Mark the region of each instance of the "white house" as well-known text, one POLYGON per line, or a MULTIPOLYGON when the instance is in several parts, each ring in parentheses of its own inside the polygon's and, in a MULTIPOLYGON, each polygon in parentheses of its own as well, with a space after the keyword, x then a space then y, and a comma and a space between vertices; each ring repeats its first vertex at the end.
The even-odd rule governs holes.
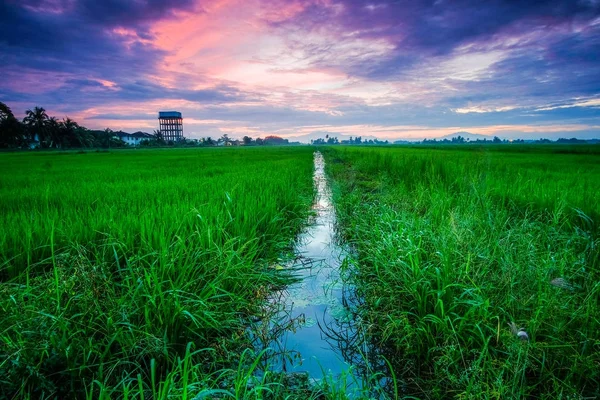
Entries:
POLYGON ((139 145, 142 140, 149 140, 154 139, 153 135, 143 132, 139 131, 131 134, 124 132, 120 131, 115 133, 115 137, 117 137, 129 145, 135 146, 139 145))

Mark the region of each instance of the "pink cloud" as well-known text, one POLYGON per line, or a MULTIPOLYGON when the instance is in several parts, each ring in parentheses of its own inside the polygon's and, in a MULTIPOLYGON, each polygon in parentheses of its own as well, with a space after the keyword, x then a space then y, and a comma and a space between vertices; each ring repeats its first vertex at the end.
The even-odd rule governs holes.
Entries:
POLYGON ((376 2, 372 4, 342 0, 206 0, 167 2, 130 2, 124 8, 115 3, 46 0, 33 2, 9 2, 19 19, 10 25, 3 19, 6 37, 13 32, 6 49, 8 67, 0 67, 3 79, 0 100, 10 102, 16 112, 41 104, 60 117, 67 115, 92 128, 156 130, 156 112, 164 108, 183 111, 188 136, 227 132, 234 136, 277 134, 291 136, 322 131, 350 135, 374 135, 383 138, 406 137, 411 138, 436 137, 462 130, 491 135, 512 135, 516 131, 526 135, 597 130, 597 59, 595 51, 600 33, 598 18, 592 21, 574 8, 565 16, 554 15, 559 8, 503 4, 478 5, 474 3, 459 12, 442 2, 433 8, 417 2, 376 2), (481 17, 504 12, 506 17, 480 24, 481 17), (524 21, 523 10, 533 17, 524 21), (40 40, 52 33, 53 41, 40 40))

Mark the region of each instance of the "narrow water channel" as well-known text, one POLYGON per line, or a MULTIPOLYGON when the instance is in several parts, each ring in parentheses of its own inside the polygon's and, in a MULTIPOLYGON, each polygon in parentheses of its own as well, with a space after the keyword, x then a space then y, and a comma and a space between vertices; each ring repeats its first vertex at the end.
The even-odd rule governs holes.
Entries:
POLYGON ((354 386, 356 368, 351 368, 356 352, 360 353, 361 343, 357 343, 350 299, 354 291, 342 278, 340 268, 344 262, 345 250, 340 246, 335 233, 336 217, 331 197, 331 192, 325 173, 325 162, 321 153, 315 151, 313 177, 316 195, 313 205, 313 215, 303 232, 299 236, 294 251, 294 259, 277 267, 294 275, 298 281, 274 293, 270 303, 269 316, 255 332, 264 331, 257 336, 260 340, 259 348, 267 349, 268 370, 287 373, 306 372, 313 382, 324 379, 335 380, 344 375, 348 386, 354 386))
POLYGON ((318 379, 326 375, 337 376, 349 370, 350 366, 345 360, 334 341, 334 329, 338 322, 350 318, 349 310, 344 306, 344 284, 340 275, 340 266, 343 261, 343 249, 339 246, 335 236, 336 217, 331 198, 331 191, 324 172, 325 163, 321 153, 316 152, 314 156, 314 183, 317 194, 313 205, 314 219, 300 236, 295 250, 296 260, 286 268, 293 268, 295 273, 301 280, 289 286, 280 293, 279 302, 281 309, 278 315, 279 319, 288 319, 295 323, 295 327, 284 331, 274 345, 292 356, 285 358, 281 367, 287 372, 301 371, 309 374, 311 378, 318 379))
POLYGON ((325 173, 325 160, 320 152, 315 152, 313 177, 316 196, 313 205, 313 216, 302 233, 298 237, 293 260, 275 267, 298 277, 296 282, 274 293, 263 318, 251 329, 257 350, 267 350, 264 368, 276 372, 307 374, 312 383, 325 380, 350 390, 345 394, 354 397, 351 393, 366 389, 373 398, 381 398, 377 394, 387 381, 380 373, 385 367, 385 363, 379 356, 379 351, 370 345, 355 314, 358 301, 353 287, 344 278, 343 269, 348 251, 340 243, 336 235, 336 217, 331 191, 325 173))

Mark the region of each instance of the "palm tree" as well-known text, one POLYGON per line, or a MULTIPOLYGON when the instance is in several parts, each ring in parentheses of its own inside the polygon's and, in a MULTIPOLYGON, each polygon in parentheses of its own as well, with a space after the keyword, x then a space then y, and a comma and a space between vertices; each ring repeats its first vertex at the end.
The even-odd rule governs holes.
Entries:
POLYGON ((76 130, 76 134, 77 140, 78 140, 81 147, 90 148, 94 146, 94 136, 89 133, 88 129, 82 126, 78 126, 76 130))
POLYGON ((33 110, 26 110, 26 116, 23 121, 28 127, 30 132, 30 139, 34 139, 36 134, 38 135, 38 139, 41 145, 46 141, 47 137, 47 132, 46 125, 49 118, 44 108, 35 106, 33 110))
POLYGON ((101 134, 100 145, 106 148, 110 149, 111 143, 113 139, 114 135, 114 133, 110 128, 106 128, 103 132, 103 136, 101 134))
POLYGON ((64 139, 68 142, 71 147, 75 147, 80 146, 83 144, 78 131, 79 125, 68 117, 65 117, 61 123, 64 139))
POLYGON ((154 133, 153 131, 156 140, 161 143, 164 142, 164 138, 161 130, 154 130, 154 133))
POLYGON ((24 144, 23 129, 22 125, 14 116, 9 106, 1 102, 0 103, 0 147, 6 147, 21 146, 24 144))
POLYGON ((0 122, 3 121, 13 118, 14 118, 14 116, 9 106, 1 102, 0 103, 0 122))
POLYGON ((54 117, 50 117, 46 123, 46 127, 47 135, 50 141, 49 147, 53 147, 60 148, 62 147, 61 126, 60 122, 54 117))

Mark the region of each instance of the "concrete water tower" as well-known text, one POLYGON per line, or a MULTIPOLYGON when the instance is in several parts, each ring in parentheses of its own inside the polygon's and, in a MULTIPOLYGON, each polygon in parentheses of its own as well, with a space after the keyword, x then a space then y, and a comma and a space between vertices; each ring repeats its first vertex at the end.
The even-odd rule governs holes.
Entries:
POLYGON ((164 141, 171 141, 175 142, 183 139, 183 121, 181 112, 171 111, 159 111, 159 121, 160 131, 164 141))

